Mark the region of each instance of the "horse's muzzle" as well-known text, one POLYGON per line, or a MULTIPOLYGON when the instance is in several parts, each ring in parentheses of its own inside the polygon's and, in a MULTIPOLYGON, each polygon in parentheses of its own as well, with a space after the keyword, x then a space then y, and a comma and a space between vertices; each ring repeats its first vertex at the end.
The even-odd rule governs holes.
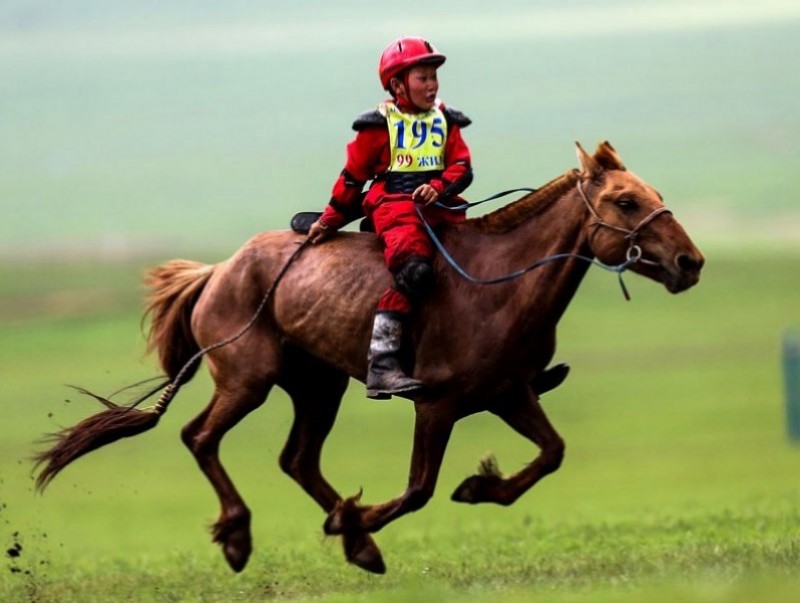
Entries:
POLYGON ((688 289, 697 284, 700 278, 700 273, 705 262, 703 255, 697 249, 687 253, 678 253, 675 257, 672 265, 668 267, 664 267, 665 277, 662 282, 670 293, 678 293, 688 289))

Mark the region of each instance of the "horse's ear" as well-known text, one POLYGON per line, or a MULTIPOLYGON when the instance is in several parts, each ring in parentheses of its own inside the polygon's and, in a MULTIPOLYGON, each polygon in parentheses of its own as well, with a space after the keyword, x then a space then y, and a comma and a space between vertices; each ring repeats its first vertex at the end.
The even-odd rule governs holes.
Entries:
POLYGON ((583 149, 579 142, 575 141, 576 149, 576 154, 582 169, 582 173, 592 178, 598 175, 602 170, 601 165, 583 149))
POLYGON ((604 169, 626 171, 625 167, 616 151, 608 141, 604 141, 599 144, 595 153, 594 158, 604 169))

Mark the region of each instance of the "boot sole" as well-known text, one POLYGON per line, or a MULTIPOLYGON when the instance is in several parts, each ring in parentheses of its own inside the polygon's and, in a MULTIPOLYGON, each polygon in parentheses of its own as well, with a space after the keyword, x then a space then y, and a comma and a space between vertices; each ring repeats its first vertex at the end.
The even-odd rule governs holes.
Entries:
POLYGON ((366 395, 368 399, 383 400, 388 400, 394 395, 401 396, 422 391, 423 387, 421 386, 413 386, 405 388, 399 388, 391 391, 383 390, 367 390, 366 395))

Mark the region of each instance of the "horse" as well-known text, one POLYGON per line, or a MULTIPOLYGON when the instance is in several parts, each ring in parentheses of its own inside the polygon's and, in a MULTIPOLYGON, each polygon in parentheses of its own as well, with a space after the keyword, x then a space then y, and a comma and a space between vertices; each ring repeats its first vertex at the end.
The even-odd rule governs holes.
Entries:
POLYGON ((182 429, 182 438, 218 496, 222 510, 211 531, 232 570, 243 570, 251 553, 250 511, 223 467, 218 452, 222 437, 249 413, 263 404, 274 385, 286 390, 294 406, 294 421, 278 464, 325 511, 324 533, 341 536, 346 560, 374 574, 387 571, 372 534, 403 515, 421 509, 433 495, 445 449, 457 420, 487 410, 541 449, 535 460, 513 475, 504 475, 490 462, 459 485, 450 498, 459 503, 509 505, 562 464, 566 444, 545 415, 534 384, 555 354, 556 328, 588 269, 586 258, 626 268, 662 284, 673 294, 696 285, 705 259, 654 188, 626 169, 614 148, 606 141, 591 155, 575 143, 580 169, 572 169, 542 187, 491 213, 442 227, 437 236, 451 257, 478 280, 514 270, 529 259, 564 254, 562 261, 547 263, 517 279, 484 286, 463 278, 438 253, 435 260, 436 286, 412 318, 410 372, 426 386, 411 396, 416 413, 409 483, 401 496, 380 504, 361 504, 361 493, 344 499, 320 473, 321 452, 351 377, 364 382, 373 309, 392 278, 384 266, 378 239, 373 234, 343 232, 319 245, 306 245, 304 235, 289 231, 264 232, 251 239, 228 260, 212 265, 176 259, 151 270, 148 276, 150 325, 148 350, 155 349, 171 384, 155 407, 118 406, 96 395, 109 408, 55 435, 53 446, 37 456, 43 467, 36 482, 41 490, 70 462, 98 447, 154 427, 180 383, 192 377, 198 368, 192 361, 205 352, 215 389, 209 405, 182 429))

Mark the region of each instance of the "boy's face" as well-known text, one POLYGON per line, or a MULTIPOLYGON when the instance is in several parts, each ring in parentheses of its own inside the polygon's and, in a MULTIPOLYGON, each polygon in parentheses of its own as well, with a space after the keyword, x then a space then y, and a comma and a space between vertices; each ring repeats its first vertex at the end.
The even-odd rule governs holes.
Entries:
POLYGON ((398 96, 407 98, 414 105, 418 108, 424 111, 430 110, 434 105, 438 92, 437 68, 430 65, 420 65, 409 68, 407 82, 409 90, 405 90, 405 84, 397 77, 397 84, 395 87, 395 91, 398 96))

